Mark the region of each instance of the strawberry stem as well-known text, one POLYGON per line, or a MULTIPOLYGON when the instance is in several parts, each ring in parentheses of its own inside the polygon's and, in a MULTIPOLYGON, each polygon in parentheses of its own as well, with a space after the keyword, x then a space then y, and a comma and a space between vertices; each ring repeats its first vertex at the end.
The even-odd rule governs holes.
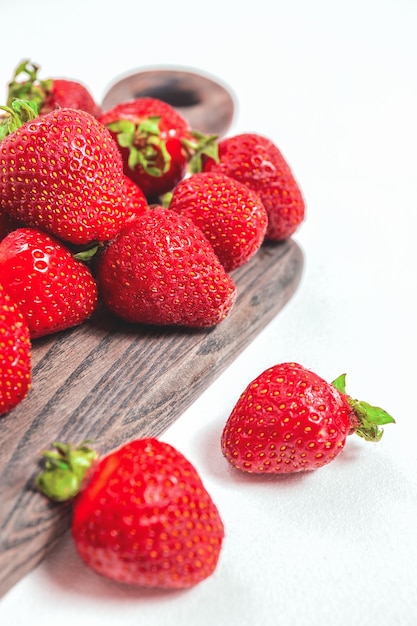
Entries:
POLYGON ((90 263, 97 253, 99 249, 103 248, 102 244, 95 244, 90 247, 83 250, 80 250, 72 255, 77 260, 81 261, 85 263, 90 263))
POLYGON ((1 119, 0 126, 0 141, 17 130, 17 129, 25 124, 25 123, 38 117, 38 109, 36 103, 20 99, 15 99, 10 106, 0 106, 0 110, 6 111, 7 115, 1 119))
POLYGON ((17 98, 35 102, 39 110, 40 109, 52 87, 52 79, 40 81, 37 76, 40 67, 25 58, 16 68, 14 74, 8 85, 7 105, 11 106, 13 101, 17 98))
POLYGON ((94 461, 99 456, 96 452, 85 444, 89 443, 85 441, 76 447, 71 444, 66 444, 59 442, 52 443, 53 450, 46 450, 42 454, 45 460, 44 468, 38 475, 36 479, 36 485, 42 493, 52 500, 60 502, 69 500, 76 496, 80 489, 85 476, 94 461))
POLYGON ((169 207, 173 194, 172 190, 171 192, 167 192, 158 198, 162 207, 166 208, 170 208, 169 207))
POLYGON ((342 374, 331 383, 338 391, 346 396, 349 404, 353 410, 355 418, 352 421, 352 429, 350 434, 354 433, 368 441, 377 442, 382 438, 384 430, 380 426, 390 423, 395 423, 394 419, 391 415, 381 408, 370 404, 366 402, 357 400, 352 398, 346 394, 346 374, 342 374))
POLYGON ((153 116, 146 119, 139 124, 123 119, 107 125, 108 129, 116 133, 118 145, 129 150, 128 165, 131 170, 134 170, 137 165, 140 165, 147 174, 156 177, 160 177, 169 170, 171 163, 171 156, 168 151, 165 142, 160 136, 160 131, 159 127, 160 117, 153 116))
POLYGON ((197 173, 202 171, 203 163, 203 156, 211 158, 217 162, 219 161, 218 146, 217 139, 219 135, 206 135, 198 131, 195 130, 191 131, 192 140, 185 138, 182 140, 182 144, 187 153, 188 170, 192 173, 197 173))

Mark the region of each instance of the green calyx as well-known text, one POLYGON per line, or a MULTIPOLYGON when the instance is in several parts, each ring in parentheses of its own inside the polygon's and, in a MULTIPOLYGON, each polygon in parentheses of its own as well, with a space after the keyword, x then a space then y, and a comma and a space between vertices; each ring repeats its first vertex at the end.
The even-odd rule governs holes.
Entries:
POLYGON ((59 442, 52 443, 53 450, 47 450, 42 453, 45 463, 44 468, 38 475, 36 479, 36 485, 42 493, 52 500, 62 502, 69 500, 76 496, 80 490, 81 485, 88 470, 91 466, 94 460, 98 458, 98 454, 94 450, 87 446, 87 442, 83 442, 79 445, 75 447, 70 444, 66 444, 59 442))
POLYGON ((183 138, 182 144, 187 153, 188 168, 191 174, 203 171, 203 156, 205 156, 219 162, 218 144, 217 140, 219 135, 206 135, 198 131, 192 130, 191 135, 192 139, 183 138))
POLYGON ((367 402, 355 400, 346 394, 346 374, 342 374, 331 383, 338 391, 347 396, 348 403, 352 408, 354 412, 355 418, 352 425, 352 432, 368 441, 377 442, 382 438, 384 432, 382 426, 391 423, 395 423, 394 418, 384 410, 379 407, 371 405, 367 402))
POLYGON ((160 177, 169 170, 171 163, 171 156, 167 149, 165 141, 161 139, 159 125, 160 117, 150 117, 139 124, 123 119, 113 123, 108 124, 109 130, 116 133, 118 144, 129 151, 128 164, 129 168, 134 170, 139 164, 147 174, 156 177, 160 177))
POLYGON ((0 106, 0 110, 5 111, 7 115, 0 117, 0 141, 15 131, 20 127, 29 121, 38 117, 38 109, 36 103, 21 99, 15 99, 10 106, 0 106))
POLYGON ((39 109, 44 102, 52 86, 52 79, 43 80, 39 80, 37 75, 40 68, 38 65, 31 63, 28 59, 24 59, 16 68, 14 74, 8 85, 7 105, 11 107, 13 100, 18 99, 28 100, 35 103, 39 109))
POLYGON ((103 248, 105 244, 98 243, 79 251, 73 254, 73 258, 77 260, 81 261, 87 264, 91 263, 95 258, 99 250, 103 248))
POLYGON ((162 207, 165 208, 169 208, 169 207, 173 194, 172 190, 171 192, 167 192, 161 196, 159 197, 159 201, 162 207))

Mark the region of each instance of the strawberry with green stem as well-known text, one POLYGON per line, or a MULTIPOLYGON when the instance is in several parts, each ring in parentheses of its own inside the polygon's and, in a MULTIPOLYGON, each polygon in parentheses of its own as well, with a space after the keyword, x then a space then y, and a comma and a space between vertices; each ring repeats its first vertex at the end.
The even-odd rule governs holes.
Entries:
POLYGON ((241 394, 226 423, 221 436, 221 445, 224 456, 233 467, 241 471, 260 474, 284 474, 317 469, 333 461, 345 446, 347 436, 355 433, 368 441, 379 442, 383 433, 382 425, 394 422, 393 418, 383 409, 355 400, 345 393, 345 375, 340 376, 331 385, 313 372, 296 363, 282 363, 267 369, 253 380, 241 394))
POLYGON ((78 81, 62 78, 39 79, 38 74, 40 66, 31 62, 29 59, 24 59, 16 68, 13 76, 8 85, 7 104, 10 107, 15 99, 28 100, 36 104, 41 116, 58 108, 70 108, 83 110, 96 117, 101 114, 101 110, 86 87, 78 81))
POLYGON ((191 160, 196 161, 204 154, 216 158, 217 148, 215 136, 211 137, 190 129, 188 122, 169 104, 156 98, 143 97, 118 104, 101 115, 100 120, 110 131, 118 144, 122 155, 125 173, 142 189, 149 201, 155 201, 162 195, 172 190, 179 181, 183 179, 187 171, 188 164, 191 160))
POLYGON ((236 180, 220 173, 203 172, 193 174, 181 181, 175 188, 169 201, 168 208, 191 219, 205 234, 226 271, 230 272, 247 263, 259 249, 263 242, 268 222, 268 217, 262 202, 255 192, 236 180))
POLYGON ((219 560, 224 534, 224 527, 218 511, 194 466, 173 446, 153 438, 132 440, 101 458, 84 442, 78 447, 56 442, 53 450, 45 452, 45 468, 37 477, 37 484, 42 493, 56 501, 73 500, 72 535, 77 551, 87 566, 106 578, 134 585, 167 589, 185 589, 198 584, 213 574, 219 560))

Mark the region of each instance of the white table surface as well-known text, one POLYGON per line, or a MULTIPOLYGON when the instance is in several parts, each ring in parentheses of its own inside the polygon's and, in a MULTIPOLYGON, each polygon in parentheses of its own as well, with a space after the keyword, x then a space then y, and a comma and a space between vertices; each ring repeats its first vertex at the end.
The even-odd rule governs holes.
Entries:
POLYGON ((1 626, 90 624, 104 626, 248 626, 252 624, 298 626, 414 626, 417 622, 417 437, 415 391, 416 317, 417 147, 417 4, 416 0, 286 1, 261 0, 232 4, 217 0, 200 4, 183 0, 149 3, 131 0, 115 3, 81 0, 62 3, 43 0, 1 0, 1 83, 5 85, 18 61, 27 56, 42 66, 42 76, 61 76, 83 80, 99 101, 116 76, 139 67, 177 65, 209 72, 233 87, 239 106, 229 134, 251 131, 270 136, 286 155, 302 187, 307 203, 307 219, 294 237, 304 252, 305 268, 299 289, 284 309, 206 392, 162 436, 195 463, 225 522, 226 536, 218 568, 212 577, 189 591, 171 593, 128 589, 99 578, 80 563, 68 535, 43 563, 0 599, 1 626), (387 426, 381 443, 372 444, 350 437, 340 458, 316 472, 272 481, 239 475, 228 467, 220 452, 219 436, 232 407, 246 384, 267 367, 286 360, 296 360, 329 380, 346 371, 349 393, 383 407, 395 416, 397 424, 387 426))

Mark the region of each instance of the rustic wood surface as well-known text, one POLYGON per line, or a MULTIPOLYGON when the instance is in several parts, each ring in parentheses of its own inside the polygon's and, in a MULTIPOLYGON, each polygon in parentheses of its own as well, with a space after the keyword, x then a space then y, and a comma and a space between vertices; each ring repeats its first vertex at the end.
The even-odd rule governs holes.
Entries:
POLYGON ((233 273, 238 292, 238 299, 229 317, 217 327, 205 331, 128 325, 99 310, 90 321, 74 329, 35 341, 33 348, 33 383, 29 395, 16 409, 0 419, 0 596, 37 565, 70 525, 71 505, 51 503, 34 489, 34 478, 39 469, 40 452, 56 440, 78 443, 85 438, 94 440, 99 450, 104 453, 130 439, 141 436, 159 436, 195 400, 276 315, 288 301, 298 286, 303 266, 303 253, 294 241, 264 245, 250 262, 233 273))

